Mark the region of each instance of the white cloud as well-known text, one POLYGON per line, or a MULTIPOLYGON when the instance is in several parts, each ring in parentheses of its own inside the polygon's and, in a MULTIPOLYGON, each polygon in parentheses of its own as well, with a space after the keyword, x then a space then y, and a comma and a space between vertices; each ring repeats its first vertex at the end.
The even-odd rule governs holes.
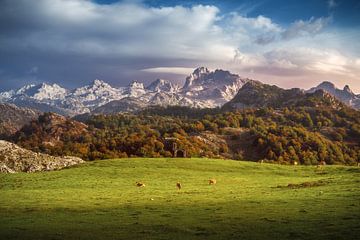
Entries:
POLYGON ((1 39, 5 48, 10 47, 27 49, 33 48, 45 51, 54 51, 60 53, 71 53, 86 54, 94 56, 160 58, 172 59, 177 58, 198 60, 203 58, 214 59, 232 57, 233 48, 225 43, 222 33, 222 29, 216 25, 219 11, 218 7, 199 5, 187 8, 181 6, 154 8, 150 8, 140 4, 122 3, 107 5, 100 5, 90 1, 74 0, 63 1, 59 0, 41 0, 33 1, 19 0, 16 5, 7 0, 7 4, 14 8, 16 15, 21 15, 27 8, 31 9, 30 13, 26 13, 22 19, 11 14, 6 21, 12 20, 17 24, 33 24, 29 30, 24 29, 24 37, 15 39, 10 36, 1 39))
MULTIPOLYGON (((191 66, 207 65, 214 68, 227 68, 257 77, 268 76, 284 76, 288 77, 305 76, 314 77, 330 75, 353 78, 360 75, 358 43, 353 41, 358 35, 359 31, 347 35, 334 27, 330 33, 326 27, 331 21, 330 17, 311 18, 307 20, 298 20, 286 27, 265 16, 247 17, 238 13, 223 13, 216 6, 194 5, 190 7, 179 6, 167 7, 150 7, 139 2, 126 1, 113 4, 102 5, 90 0, 38 0, 34 1, 22 0, 2 0, 0 11, 0 53, 7 56, 6 62, 0 60, 2 67, 8 62, 14 66, 26 65, 25 70, 13 72, 26 72, 34 66, 41 69, 35 76, 45 77, 47 81, 57 75, 62 78, 64 72, 84 78, 103 77, 106 81, 108 75, 118 77, 138 78, 133 73, 139 73, 142 77, 146 74, 165 73, 187 74, 192 71, 191 66)), ((329 1, 329 6, 336 7, 336 1, 329 1)))
POLYGON ((226 30, 228 34, 232 36, 232 38, 240 42, 248 44, 256 43, 261 44, 267 44, 275 40, 276 36, 283 31, 281 27, 277 24, 273 22, 270 18, 260 15, 257 17, 251 18, 253 17, 245 17, 240 15, 236 13, 231 13, 227 21, 227 25, 226 30))
POLYGON ((195 67, 190 68, 180 67, 158 67, 154 68, 150 68, 142 69, 141 71, 145 72, 154 73, 162 73, 175 74, 184 75, 188 75, 193 71, 195 67))
POLYGON ((282 37, 285 39, 291 39, 304 36, 312 36, 319 33, 328 24, 331 19, 330 17, 322 18, 318 18, 316 19, 312 17, 308 21, 298 20, 294 22, 291 26, 282 33, 282 37))
POLYGON ((335 50, 327 49, 318 49, 306 47, 300 47, 296 49, 292 49, 291 47, 282 47, 282 48, 270 50, 261 54, 247 54, 239 52, 235 53, 235 58, 232 67, 240 71, 246 70, 251 72, 279 76, 287 76, 326 75, 338 76, 339 78, 343 77, 347 77, 355 79, 360 75, 360 60, 346 56, 335 50))

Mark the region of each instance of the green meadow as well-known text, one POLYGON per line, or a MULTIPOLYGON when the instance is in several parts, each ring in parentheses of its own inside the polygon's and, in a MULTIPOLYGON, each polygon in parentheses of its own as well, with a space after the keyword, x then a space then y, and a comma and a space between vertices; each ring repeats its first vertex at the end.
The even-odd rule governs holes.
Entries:
POLYGON ((0 174, 0 239, 62 239, 211 239, 360 239, 360 167, 326 166, 321 169, 311 166, 289 166, 225 160, 203 159, 194 158, 190 159, 156 159, 132 158, 88 162, 83 165, 59 171, 34 173, 0 174), (217 179, 217 185, 208 185, 209 178, 217 179), (137 187, 135 181, 142 181, 146 187, 137 187), (183 184, 181 191, 176 188, 176 182, 183 184))

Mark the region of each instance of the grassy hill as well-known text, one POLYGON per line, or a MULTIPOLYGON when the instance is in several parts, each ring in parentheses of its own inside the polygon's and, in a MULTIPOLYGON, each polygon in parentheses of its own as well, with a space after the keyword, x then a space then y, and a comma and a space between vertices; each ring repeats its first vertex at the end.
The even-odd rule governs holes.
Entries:
POLYGON ((144 159, 119 159, 89 162, 81 166, 59 171, 28 174, 0 174, 0 239, 357 239, 360 235, 360 169, 355 167, 335 166, 325 166, 323 170, 310 166, 287 166, 225 160, 199 159, 144 159), (147 185, 142 188, 135 187, 135 181, 141 181, 147 185), (208 185, 209 178, 216 178, 217 184, 212 186, 208 185), (183 188, 179 191, 175 186, 178 181, 182 183, 183 188))

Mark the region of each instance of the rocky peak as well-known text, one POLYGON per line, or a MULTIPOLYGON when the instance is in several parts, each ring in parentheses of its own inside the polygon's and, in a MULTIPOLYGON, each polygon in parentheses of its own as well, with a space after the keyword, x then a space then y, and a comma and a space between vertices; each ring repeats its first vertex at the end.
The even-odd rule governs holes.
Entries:
POLYGON ((32 98, 32 99, 41 100, 49 100, 60 99, 64 98, 68 91, 57 84, 53 84, 41 83, 37 85, 35 85, 31 84, 21 88, 20 89, 16 91, 16 95, 21 95, 32 98))
POLYGON ((157 79, 148 86, 146 88, 147 90, 157 92, 162 92, 160 91, 169 92, 176 92, 177 88, 177 87, 170 82, 170 81, 162 79, 157 79))
POLYGON ((343 91, 344 91, 350 94, 354 94, 350 88, 349 85, 345 85, 343 89, 343 91))
POLYGON ((260 88, 264 86, 264 84, 259 81, 255 80, 249 80, 249 81, 245 83, 241 89, 242 91, 246 89, 260 88))
POLYGON ((325 91, 332 95, 339 100, 347 105, 351 106, 355 108, 359 108, 360 104, 360 100, 358 96, 357 96, 353 93, 348 85, 347 85, 342 89, 340 89, 336 88, 334 84, 330 82, 324 82, 322 83, 316 87, 310 89, 306 92, 312 93, 320 89, 325 91))
POLYGON ((317 86, 317 88, 321 88, 325 90, 330 89, 328 90, 332 90, 336 89, 335 85, 332 83, 328 81, 325 81, 323 82, 317 86))
POLYGON ((210 73, 210 71, 205 67, 199 67, 194 70, 192 74, 191 74, 186 78, 186 82, 185 83, 184 88, 186 88, 190 87, 193 83, 194 81, 198 81, 203 79, 204 77, 210 73))
POLYGON ((15 93, 17 95, 22 94, 29 89, 30 89, 36 86, 35 84, 30 84, 26 85, 16 90, 15 93))
POLYGON ((93 80, 93 81, 91 85, 94 86, 98 87, 109 86, 109 84, 101 80, 97 79, 93 80))
POLYGON ((135 89, 143 89, 145 88, 143 83, 139 82, 135 80, 136 81, 132 81, 129 85, 130 88, 135 89))
POLYGON ((92 81, 89 85, 85 86, 85 88, 94 90, 103 89, 112 89, 114 88, 107 83, 101 80, 97 79, 96 79, 92 81))
POLYGON ((196 68, 193 72, 192 75, 199 76, 203 74, 209 73, 210 72, 208 68, 204 67, 200 67, 196 68))

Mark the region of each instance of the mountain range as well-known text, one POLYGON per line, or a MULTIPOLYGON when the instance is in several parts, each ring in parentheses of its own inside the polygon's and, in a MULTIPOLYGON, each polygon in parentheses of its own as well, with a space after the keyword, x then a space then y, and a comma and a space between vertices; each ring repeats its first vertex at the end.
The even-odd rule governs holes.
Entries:
POLYGON ((231 101, 228 105, 234 103, 234 96, 237 100, 238 108, 240 103, 245 107, 257 107, 269 105, 273 105, 272 100, 283 101, 283 98, 291 98, 302 95, 306 93, 313 93, 320 89, 327 92, 347 105, 359 109, 360 107, 360 96, 355 94, 350 90, 349 86, 345 86, 343 90, 336 88, 335 85, 329 82, 324 82, 317 86, 307 91, 299 89, 284 90, 279 92, 276 86, 269 87, 265 84, 219 69, 212 71, 204 67, 199 67, 185 79, 185 84, 181 87, 167 80, 161 79, 156 80, 145 87, 143 83, 135 81, 125 87, 116 88, 101 80, 95 80, 88 85, 71 90, 63 88, 57 84, 52 84, 42 83, 37 85, 31 84, 18 89, 0 93, 0 102, 11 103, 22 107, 26 107, 39 110, 45 112, 55 112, 64 115, 72 116, 85 113, 102 113, 129 112, 139 110, 151 106, 185 106, 199 108, 210 108, 219 107, 231 101), (260 88, 268 92, 261 96, 255 92, 255 86, 257 86, 257 92, 260 88), (278 96, 273 96, 276 92, 278 96))

